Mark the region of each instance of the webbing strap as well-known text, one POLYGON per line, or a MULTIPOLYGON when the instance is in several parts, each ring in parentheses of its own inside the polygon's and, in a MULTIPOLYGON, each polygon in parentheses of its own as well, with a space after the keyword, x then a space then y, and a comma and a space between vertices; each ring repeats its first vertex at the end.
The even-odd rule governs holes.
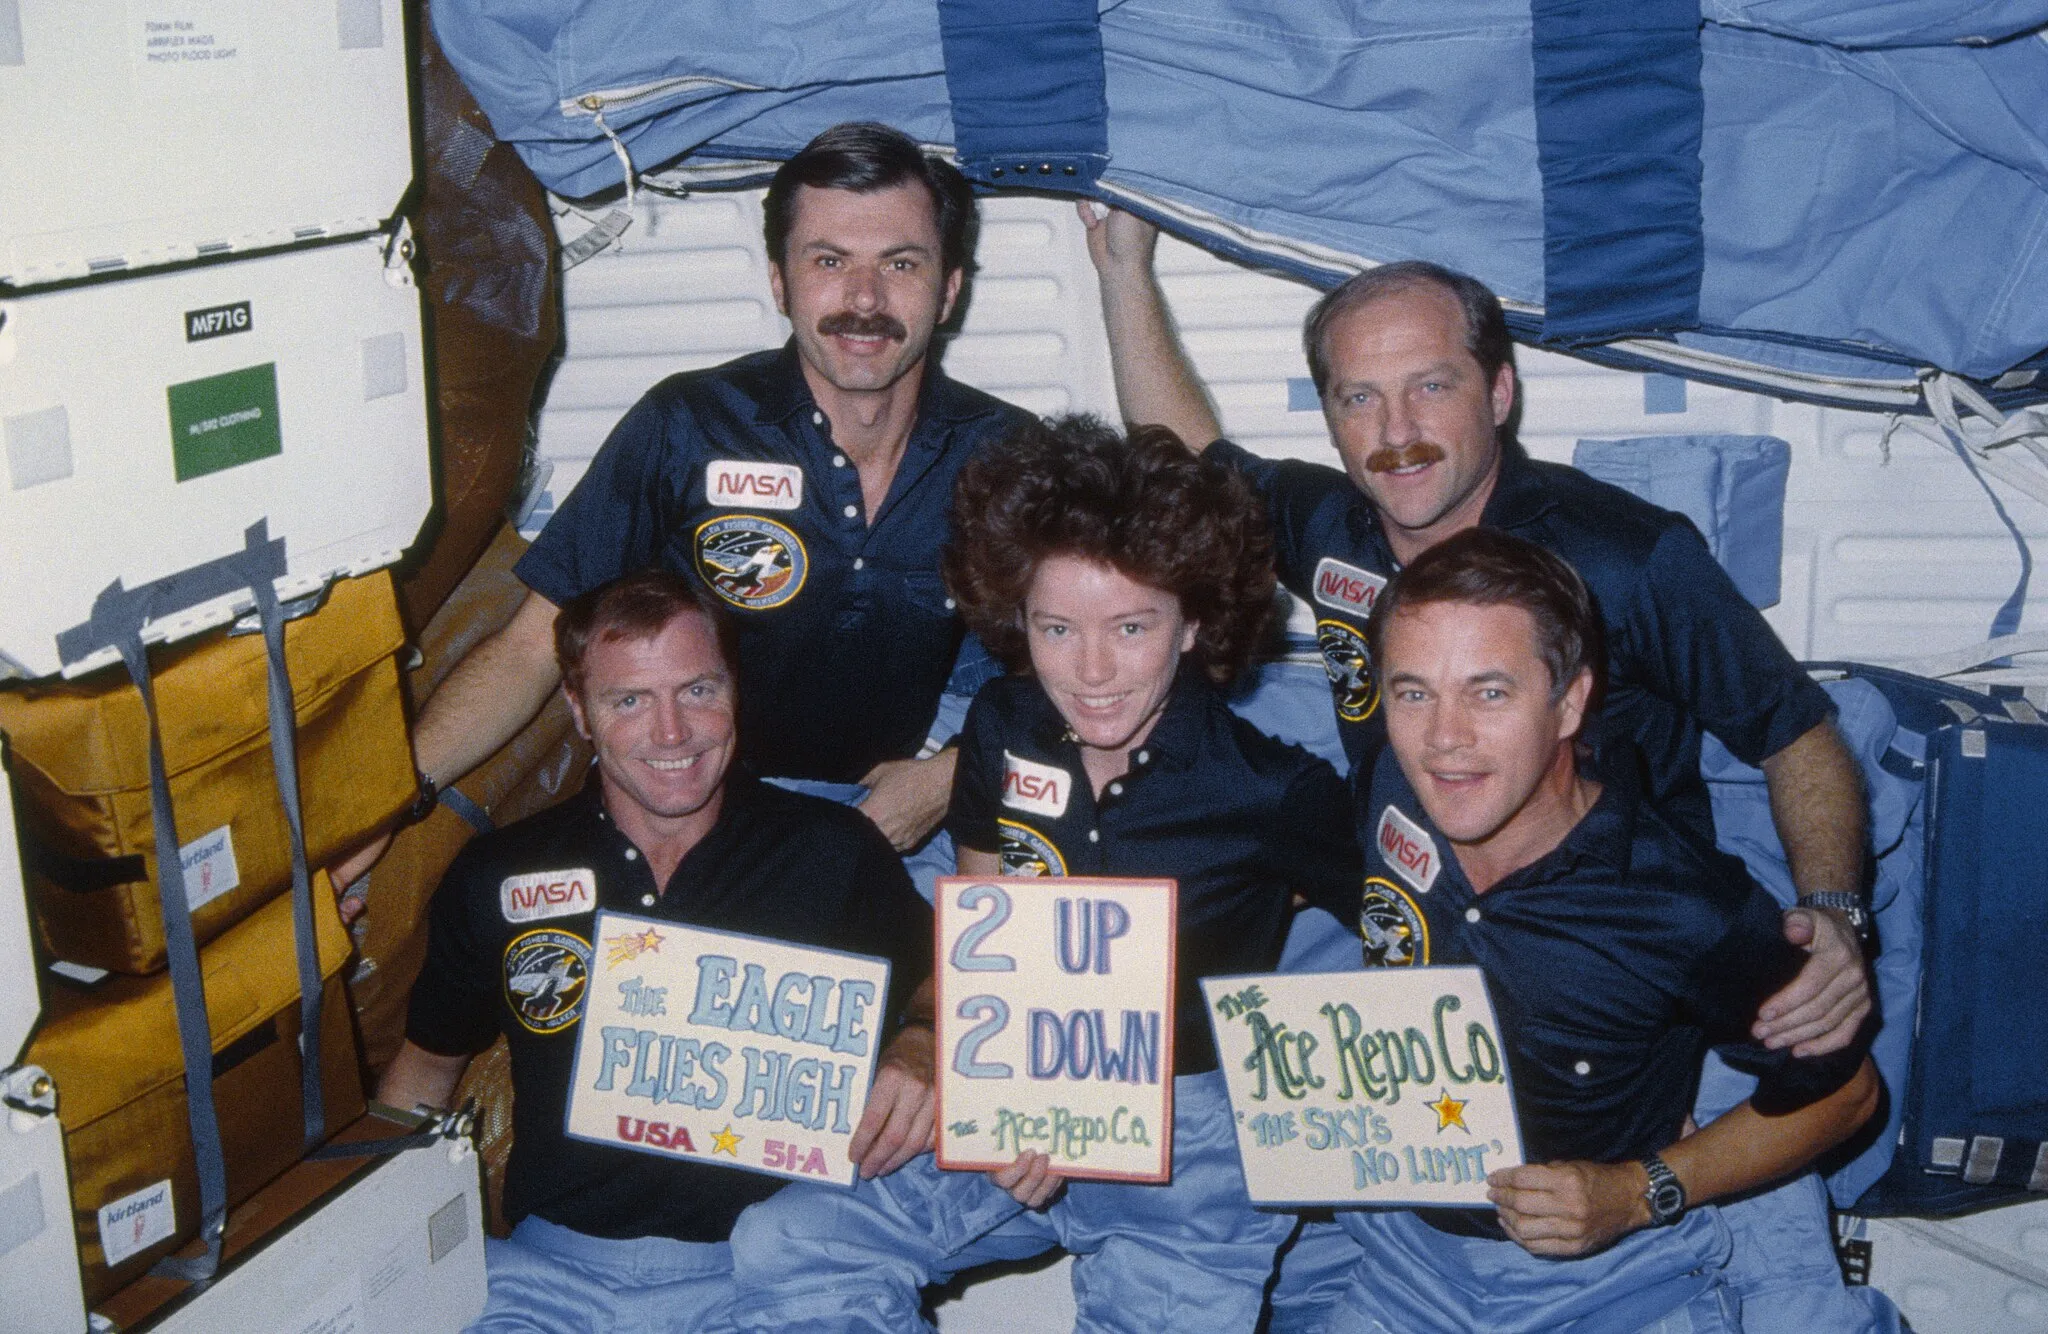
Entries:
MULTIPOLYGON (((1984 475, 1986 471, 2048 504, 2048 483, 2035 471, 1994 451, 2014 443, 2021 444, 2040 461, 2048 464, 2048 416, 2035 412, 2016 412, 2009 418, 1966 381, 1944 373, 1928 372, 1922 375, 1923 397, 1932 415, 1948 437, 1951 446, 1991 501, 1995 514, 2014 541, 2020 558, 2020 573, 2015 586, 1994 617, 1989 636, 1994 639, 2015 634, 2020 626, 2033 567, 2029 543, 1984 475), (1962 423, 1959 402, 1993 428, 1989 438, 1981 442, 1971 440, 1962 423)), ((2009 660, 2001 659, 1992 665, 2009 666, 2009 660)))
POLYGON ((438 802, 447 807, 472 828, 477 833, 489 833, 495 829, 495 824, 486 810, 466 794, 451 786, 439 790, 438 802))
POLYGON ((150 673, 140 631, 148 616, 150 598, 141 598, 126 604, 128 624, 116 632, 115 644, 143 701, 148 727, 148 758, 161 913, 186 1082, 187 1115, 200 1189, 200 1236, 206 1254, 189 1260, 167 1257, 157 1262, 151 1273, 193 1282, 209 1280, 218 1268, 226 1210, 226 1171, 211 1079, 212 1046, 203 981, 192 925, 150 673))
POLYGON ((89 621, 58 636, 65 661, 75 661, 105 644, 117 648, 143 703, 147 722, 152 819, 158 865, 158 894, 186 1084, 187 1117, 200 1189, 200 1237, 206 1253, 193 1259, 163 1258, 150 1272, 188 1282, 207 1282, 217 1271, 226 1218, 226 1169, 212 1082, 213 1052, 203 978, 184 875, 151 675, 140 631, 156 616, 172 614, 238 588, 247 588, 254 597, 268 652, 267 688, 273 761, 290 837, 295 944, 300 982, 302 1079, 305 1144, 310 1150, 324 1136, 325 1122, 319 1043, 321 985, 311 881, 303 840, 303 818, 297 779, 294 702, 282 646, 284 617, 272 582, 287 571, 282 541, 269 539, 265 521, 246 530, 243 550, 129 591, 117 581, 97 596, 89 621))
POLYGON ((310 1152, 325 1138, 325 1111, 322 1081, 321 1038, 322 983, 314 902, 305 846, 303 820, 297 768, 295 703, 285 654, 283 613, 263 557, 246 551, 230 559, 246 572, 265 640, 268 661, 267 682, 270 741, 277 790, 288 825, 295 946, 300 995, 301 1085, 304 1147, 310 1152))

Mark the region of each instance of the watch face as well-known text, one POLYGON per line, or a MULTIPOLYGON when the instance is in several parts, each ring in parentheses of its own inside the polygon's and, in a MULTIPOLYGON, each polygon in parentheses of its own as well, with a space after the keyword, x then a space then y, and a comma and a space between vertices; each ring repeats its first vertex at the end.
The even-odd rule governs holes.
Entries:
POLYGON ((1650 1193, 1651 1210, 1659 1222, 1668 1222, 1676 1219, 1684 1210, 1685 1198, 1683 1187, 1675 1182, 1654 1187, 1650 1193))

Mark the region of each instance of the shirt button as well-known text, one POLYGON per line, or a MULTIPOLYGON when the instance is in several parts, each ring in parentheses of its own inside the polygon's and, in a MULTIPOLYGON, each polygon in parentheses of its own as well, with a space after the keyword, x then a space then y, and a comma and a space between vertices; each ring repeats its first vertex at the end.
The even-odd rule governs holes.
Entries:
POLYGON ((1478 923, 1481 919, 1481 912, 1475 905, 1466 909, 1464 915, 1465 920, 1469 923, 1478 923))
POLYGON ((955 598, 949 597, 945 599, 945 608, 950 611, 956 609, 957 604, 955 598))
POLYGON ((1112 782, 1108 787, 1107 792, 1112 796, 1121 796, 1123 789, 1121 782, 1112 782))
POLYGON ((1137 764, 1142 765, 1149 762, 1149 751, 1140 749, 1134 757, 1137 764))
POLYGON ((857 571, 864 569, 864 558, 857 557, 853 562, 852 568, 857 571))
POLYGON ((1589 1062, 1582 1059, 1576 1062, 1573 1067, 1575 1074, 1582 1076, 1590 1075, 1591 1070, 1591 1066, 1589 1062))
POLYGON ((642 905, 650 907, 655 905, 656 901, 656 896, 650 893, 642 896, 641 901, 642 905))
POLYGON ((638 856, 637 850, 629 847, 624 854, 625 859, 629 861, 637 860, 638 856))
POLYGON ((814 411, 811 418, 814 425, 823 425, 825 422, 825 418, 821 411, 814 411))
POLYGON ((1088 831, 1088 840, 1091 844, 1100 842, 1100 838, 1099 830, 1092 829, 1088 831))
POLYGON ((843 512, 844 516, 850 519, 857 517, 859 510, 858 506, 854 504, 849 504, 844 507, 843 512))
POLYGON ((848 460, 842 453, 834 456, 832 461, 835 468, 845 468, 848 464, 848 460))

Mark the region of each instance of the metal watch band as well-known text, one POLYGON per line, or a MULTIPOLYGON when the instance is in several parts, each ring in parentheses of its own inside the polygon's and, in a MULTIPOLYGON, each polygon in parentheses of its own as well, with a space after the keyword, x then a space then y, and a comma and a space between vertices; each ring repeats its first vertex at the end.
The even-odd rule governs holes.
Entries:
POLYGON ((1831 909, 1842 913, 1861 937, 1868 941, 1875 923, 1869 906, 1861 894, 1843 891, 1816 891, 1798 895, 1797 906, 1811 908, 1831 909))
POLYGON ((1639 1160, 1651 1182, 1644 1194, 1654 1226, 1666 1226, 1676 1222, 1685 1213, 1687 1198, 1683 1184, 1657 1154, 1650 1154, 1639 1160))

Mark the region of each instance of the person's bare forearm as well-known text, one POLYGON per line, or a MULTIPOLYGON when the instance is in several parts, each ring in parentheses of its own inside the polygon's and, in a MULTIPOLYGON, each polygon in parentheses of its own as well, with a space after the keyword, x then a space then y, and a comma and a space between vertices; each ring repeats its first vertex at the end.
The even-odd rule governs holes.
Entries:
MULTIPOLYGON (((1847 1138, 1874 1113, 1879 1097, 1875 1071, 1866 1057, 1853 1080, 1831 1094, 1797 1111, 1764 1117, 1747 1101, 1704 1129, 1664 1147, 1659 1156, 1685 1187, 1688 1205, 1697 1205, 1772 1183, 1803 1170, 1821 1154, 1847 1138)), ((1506 1168, 1488 1174, 1489 1197, 1508 1236, 1534 1254, 1562 1257, 1584 1255, 1655 1222, 1646 1197, 1651 1178, 1640 1161, 1601 1163, 1581 1160, 1506 1168)))
POLYGON ((1875 1112, 1879 1099, 1879 1081, 1867 1057, 1854 1077, 1837 1091, 1798 1110, 1771 1116, 1760 1114, 1747 1100, 1691 1135, 1674 1143, 1659 1154, 1684 1185, 1690 1205, 1703 1203, 1772 1183, 1800 1171, 1855 1132, 1875 1112))
POLYGON ((473 649, 431 696, 415 728, 415 761, 421 772, 446 788, 490 757, 528 724, 546 703, 560 679, 553 652, 553 625, 558 608, 546 599, 530 592, 510 622, 473 649))
POLYGON ((471 1058, 466 1056, 446 1056, 430 1052, 406 1040, 379 1080, 375 1096, 379 1102, 407 1111, 422 1105, 444 1111, 448 1109, 471 1058))
POLYGON ((1164 425, 1175 432, 1191 450, 1200 451, 1221 434, 1220 426, 1175 330, 1151 262, 1158 232, 1150 224, 1115 209, 1103 219, 1093 219, 1084 202, 1084 223, 1088 224, 1090 253, 1098 272, 1104 318, 1120 412, 1128 423, 1164 425))
POLYGON ((1802 893, 1861 891, 1866 841, 1866 811, 1860 771, 1831 721, 1821 723, 1762 762, 1774 821, 1797 890, 1802 893))

